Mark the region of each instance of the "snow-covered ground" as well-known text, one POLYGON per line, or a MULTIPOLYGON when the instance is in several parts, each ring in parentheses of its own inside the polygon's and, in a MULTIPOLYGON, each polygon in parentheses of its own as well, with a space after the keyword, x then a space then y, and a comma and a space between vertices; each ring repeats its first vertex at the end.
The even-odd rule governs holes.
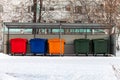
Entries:
POLYGON ((120 57, 96 57, 92 56, 88 57, 78 56, 80 57, 72 56, 62 56, 64 57, 58 56, 21 56, 10 56, 0 53, 0 80, 120 80, 120 57))

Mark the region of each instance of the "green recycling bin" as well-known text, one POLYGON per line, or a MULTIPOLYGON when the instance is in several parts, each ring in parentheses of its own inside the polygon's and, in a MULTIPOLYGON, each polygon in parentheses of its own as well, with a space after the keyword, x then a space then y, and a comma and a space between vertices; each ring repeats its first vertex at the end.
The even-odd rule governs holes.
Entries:
POLYGON ((80 54, 84 54, 88 55, 88 54, 90 51, 90 40, 88 39, 75 39, 74 42, 74 50, 76 55, 80 54))
POLYGON ((105 54, 103 55, 108 54, 109 47, 108 42, 108 40, 106 39, 94 39, 93 42, 93 51, 94 55, 101 54, 105 54))

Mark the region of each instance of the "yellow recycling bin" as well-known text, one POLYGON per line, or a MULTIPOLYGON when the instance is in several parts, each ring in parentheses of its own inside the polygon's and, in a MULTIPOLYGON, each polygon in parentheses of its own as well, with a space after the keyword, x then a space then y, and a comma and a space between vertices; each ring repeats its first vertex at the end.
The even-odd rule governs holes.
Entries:
POLYGON ((64 53, 64 46, 65 40, 64 39, 54 38, 53 39, 49 39, 48 42, 48 47, 50 56, 51 55, 58 55, 56 54, 63 55, 64 53))

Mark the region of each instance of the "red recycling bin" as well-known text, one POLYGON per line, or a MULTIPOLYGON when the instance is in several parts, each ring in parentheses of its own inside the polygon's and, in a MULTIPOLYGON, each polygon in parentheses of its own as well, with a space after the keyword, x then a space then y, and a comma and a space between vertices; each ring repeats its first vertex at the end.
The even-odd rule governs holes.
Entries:
POLYGON ((11 39, 10 42, 10 46, 11 54, 21 54, 25 55, 26 53, 27 43, 27 39, 21 38, 13 38, 15 39, 11 39))

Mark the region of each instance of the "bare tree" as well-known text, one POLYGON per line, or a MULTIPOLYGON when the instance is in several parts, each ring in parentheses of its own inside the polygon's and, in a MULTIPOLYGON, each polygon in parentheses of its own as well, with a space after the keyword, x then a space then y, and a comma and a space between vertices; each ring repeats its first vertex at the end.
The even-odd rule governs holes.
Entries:
POLYGON ((33 18, 33 22, 36 23, 37 19, 36 13, 37 15, 37 8, 36 10, 37 6, 37 0, 33 0, 33 13, 34 11, 33 18))
MULTIPOLYGON (((75 19, 75 13, 76 15, 75 11, 76 3, 74 2, 79 1, 80 3, 81 4, 77 6, 81 6, 81 9, 82 13, 79 13, 79 16, 77 14, 78 18, 80 16, 83 16, 78 19, 82 20, 83 23, 86 22, 86 19, 88 23, 108 23, 113 24, 111 23, 116 23, 118 22, 117 18, 119 17, 120 12, 118 12, 119 10, 118 11, 118 6, 120 6, 120 1, 118 0, 71 0, 67 1, 71 4, 69 4, 70 8, 70 16, 68 20, 70 20, 69 22, 71 21, 72 23, 75 19)), ((46 7, 46 11, 45 9, 44 14, 43 13, 42 9, 43 5, 43 0, 38 0, 40 1, 34 0, 33 0, 34 2, 34 17, 33 22, 41 22, 41 19, 45 17, 44 16, 45 13, 45 16, 48 16, 46 17, 46 21, 48 20, 52 20, 52 18, 50 17, 52 17, 50 13, 52 12, 50 11, 49 10, 49 9, 51 5, 51 0, 46 0, 46 3, 48 3, 46 7), (36 10, 37 2, 39 2, 39 18, 36 17, 36 10)), ((53 4, 56 5, 58 4, 53 4)))
MULTIPOLYGON (((37 8, 36 10, 37 6, 37 0, 33 0, 33 22, 36 23, 37 21, 37 8)), ((36 34, 36 29, 33 29, 32 32, 34 34, 36 34)))
POLYGON ((43 0, 39 0, 39 7, 40 5, 39 15, 38 22, 41 22, 42 14, 42 10, 43 0))

